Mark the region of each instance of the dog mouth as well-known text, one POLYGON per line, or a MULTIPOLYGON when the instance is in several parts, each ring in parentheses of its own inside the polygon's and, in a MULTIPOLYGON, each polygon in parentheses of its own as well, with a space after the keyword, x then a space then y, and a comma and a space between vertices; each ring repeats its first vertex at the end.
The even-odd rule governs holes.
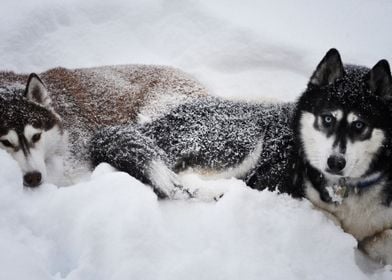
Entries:
POLYGON ((343 171, 335 171, 328 168, 326 168, 325 171, 326 173, 339 177, 344 177, 343 171))
POLYGON ((23 183, 23 186, 27 188, 34 189, 34 188, 38 188, 42 183, 31 185, 33 184, 29 184, 23 183))
POLYGON ((23 187, 31 189, 33 189, 37 188, 42 185, 42 182, 41 182, 37 184, 26 184, 24 181, 23 183, 23 187))

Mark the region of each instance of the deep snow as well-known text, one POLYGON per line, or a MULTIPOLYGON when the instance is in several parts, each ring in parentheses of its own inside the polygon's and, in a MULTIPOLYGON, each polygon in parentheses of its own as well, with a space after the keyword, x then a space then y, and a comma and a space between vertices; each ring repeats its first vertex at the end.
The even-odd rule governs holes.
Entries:
MULTIPOLYGON (((228 189, 226 195, 216 203, 190 201, 158 201, 150 188, 123 173, 113 172, 106 166, 100 166, 91 180, 66 188, 45 185, 37 191, 23 191, 21 174, 15 162, 4 152, 0 150, 0 279, 279 279, 392 279, 391 267, 380 268, 371 264, 355 250, 356 242, 306 201, 297 201, 273 193, 253 191, 236 179, 205 181, 191 174, 184 177, 185 182, 196 187, 228 189)), ((309 1, 221 1, 162 0, 134 1, 118 0, 104 1, 2 0, 0 12, 0 64, 2 69, 26 72, 42 71, 54 66, 77 67, 110 64, 139 63, 165 64, 179 67, 194 75, 216 95, 235 98, 277 98, 283 100, 294 100, 305 87, 308 77, 324 54, 331 46, 340 49, 344 61, 372 66, 381 58, 391 59, 392 37, 389 32, 392 21, 392 4, 389 0, 309 1)))
POLYGON ((248 188, 238 180, 219 180, 207 183, 190 174, 183 179, 194 186, 204 186, 231 190, 215 204, 192 201, 159 201, 150 189, 125 173, 113 172, 105 165, 99 166, 91 181, 60 189, 50 185, 45 185, 37 191, 26 191, 21 188, 20 171, 5 153, 0 153, 3 168, 0 173, 0 208, 1 212, 0 227, 0 279, 9 279, 166 279, 308 279, 368 279, 387 279, 390 275, 385 268, 377 270, 372 276, 364 274, 356 263, 357 260, 364 270, 363 260, 354 249, 356 242, 352 236, 344 233, 320 212, 313 209, 308 201, 296 201, 286 196, 268 192, 260 192, 248 188))

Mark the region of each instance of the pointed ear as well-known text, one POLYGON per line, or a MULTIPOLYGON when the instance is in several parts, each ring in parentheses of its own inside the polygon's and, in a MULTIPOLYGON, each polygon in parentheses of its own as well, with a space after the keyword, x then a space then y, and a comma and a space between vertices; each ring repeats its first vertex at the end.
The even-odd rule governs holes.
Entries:
POLYGON ((318 65, 309 82, 309 86, 316 86, 320 87, 326 85, 332 84, 338 79, 344 76, 344 69, 339 52, 333 48, 328 51, 324 57, 318 65))
POLYGON ((365 81, 367 85, 371 92, 377 95, 381 96, 385 96, 392 97, 392 80, 390 68, 389 63, 385 59, 379 61, 369 72, 365 77, 365 81))
POLYGON ((46 88, 39 76, 34 73, 31 73, 29 77, 27 83, 25 91, 25 97, 30 100, 34 102, 38 103, 46 107, 50 107, 51 101, 46 88))

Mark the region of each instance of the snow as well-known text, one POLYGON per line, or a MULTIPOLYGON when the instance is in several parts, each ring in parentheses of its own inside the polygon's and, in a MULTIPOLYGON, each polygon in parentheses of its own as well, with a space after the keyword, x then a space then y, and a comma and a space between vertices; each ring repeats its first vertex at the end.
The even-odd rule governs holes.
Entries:
MULTIPOLYGON (((241 181, 233 179, 205 181, 193 174, 184 175, 183 180, 196 187, 226 190, 226 194, 216 203, 193 201, 158 201, 151 189, 124 173, 115 172, 105 165, 99 166, 90 180, 63 189, 47 184, 35 191, 23 190, 21 173, 17 165, 4 151, 0 151, 0 279, 261 279, 392 279, 391 266, 381 267, 370 264, 355 248, 357 244, 351 235, 346 234, 322 213, 313 209, 308 201, 297 201, 283 195, 249 189, 241 181)), ((0 13, 0 68, 22 72, 43 71, 53 66, 81 67, 128 63, 161 64, 176 66, 194 75, 216 95, 233 98, 294 100, 304 88, 313 69, 330 47, 338 47, 344 61, 372 66, 381 58, 391 59, 392 38, 390 34, 392 3, 387 0, 337 1, 282 1, 228 1, 164 0, 130 1, 122 0, 100 1, 7 0, 2 2, 0 13)))
MULTIPOLYGON (((300 279, 317 272, 318 279, 368 279, 355 263, 355 239, 349 235, 345 234, 320 212, 313 210, 309 202, 294 200, 286 196, 268 192, 259 192, 248 188, 239 180, 218 180, 210 183, 219 188, 232 188, 218 203, 205 203, 194 201, 159 201, 151 190, 125 173, 115 172, 105 165, 99 166, 90 181, 67 188, 57 188, 52 185, 45 185, 37 191, 23 191, 17 178, 21 175, 17 167, 2 151, 0 155, 4 168, 0 175, 1 234, 0 255, 1 279, 201 279, 258 279, 262 276, 272 279, 300 279)), ((193 175, 188 175, 183 179, 200 186, 207 183, 193 175)), ((389 275, 381 269, 374 276, 380 277, 389 275)))

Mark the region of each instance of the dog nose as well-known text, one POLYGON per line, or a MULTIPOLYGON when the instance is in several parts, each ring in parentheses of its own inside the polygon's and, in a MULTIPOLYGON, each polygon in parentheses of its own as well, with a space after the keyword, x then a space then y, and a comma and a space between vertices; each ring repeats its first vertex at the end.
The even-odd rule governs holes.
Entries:
POLYGON ((345 165, 346 165, 346 161, 345 161, 344 157, 343 157, 339 155, 333 155, 328 158, 327 162, 329 169, 333 172, 339 172, 344 169, 345 165))
POLYGON ((30 172, 25 174, 23 178, 24 180, 24 185, 28 187, 36 187, 40 185, 41 183, 42 176, 40 172, 36 171, 32 172, 30 172))

